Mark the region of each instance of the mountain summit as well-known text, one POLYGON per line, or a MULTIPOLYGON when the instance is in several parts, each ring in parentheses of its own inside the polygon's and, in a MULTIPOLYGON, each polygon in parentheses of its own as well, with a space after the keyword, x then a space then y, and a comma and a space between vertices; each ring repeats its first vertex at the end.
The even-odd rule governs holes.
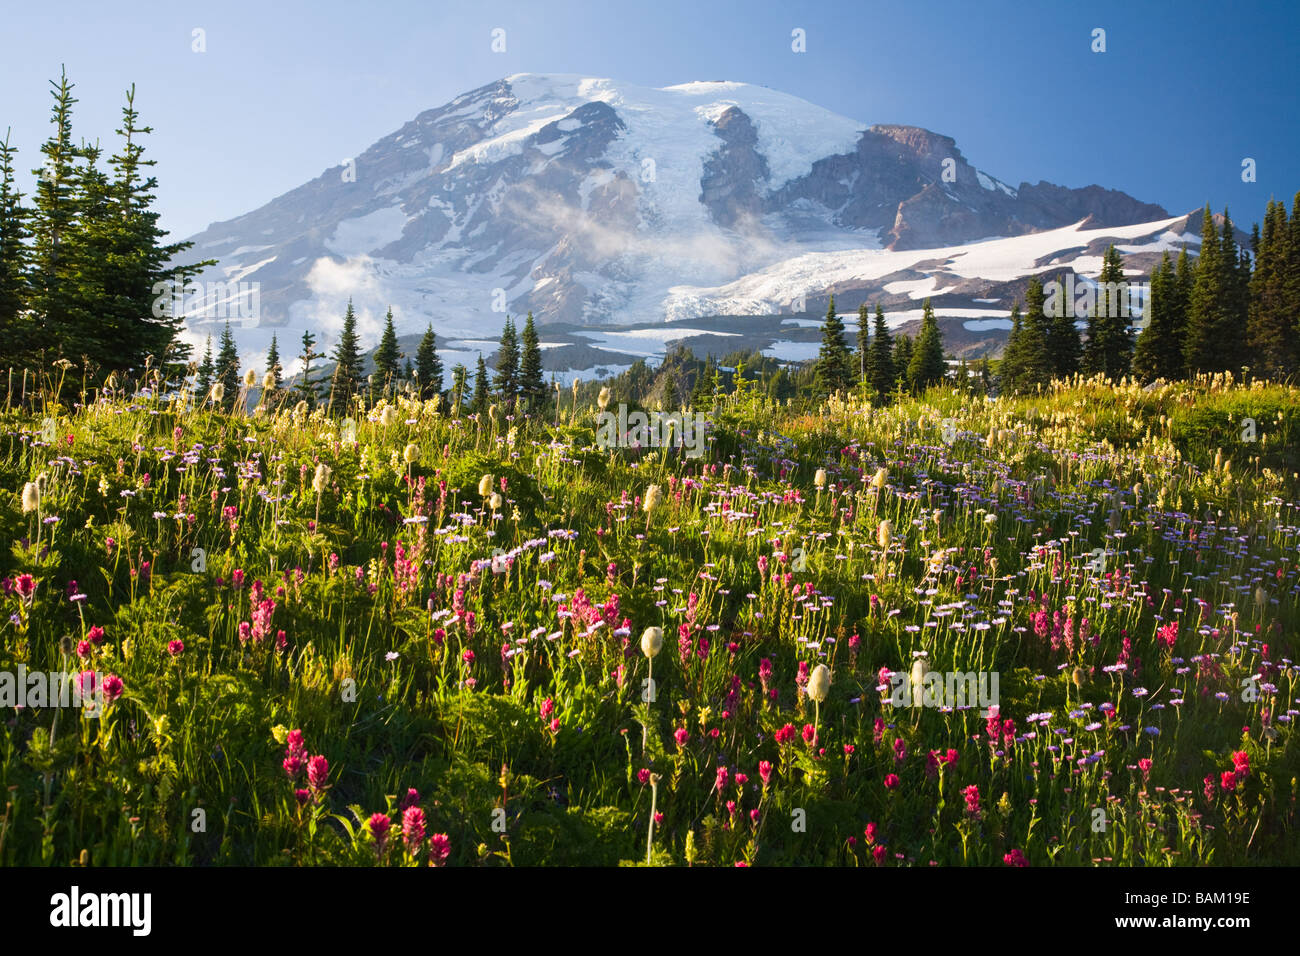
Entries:
MULTIPOLYGON (((379 318, 391 303, 401 332, 421 331, 427 322, 452 337, 495 334, 506 315, 532 310, 540 322, 612 324, 693 318, 705 315, 799 312, 836 284, 879 297, 937 294, 957 279, 974 295, 981 279, 952 268, 967 243, 1050 232, 1057 240, 1029 245, 1011 273, 1022 274, 1064 264, 1057 252, 1092 255, 1101 238, 1153 239, 1163 249, 1186 228, 1162 208, 1098 186, 1075 189, 1040 182, 1013 187, 970 165, 951 138, 909 125, 866 125, 775 90, 738 82, 695 82, 655 89, 572 75, 514 74, 419 115, 354 158, 244 216, 214 224, 194 238, 197 253, 220 262, 204 279, 260 283, 260 313, 255 327, 240 329, 241 347, 260 350, 274 329, 312 327, 330 344, 349 295, 356 301, 363 342, 377 338, 379 318)), ((214 311, 187 319, 191 334, 210 331, 224 319, 214 311)))

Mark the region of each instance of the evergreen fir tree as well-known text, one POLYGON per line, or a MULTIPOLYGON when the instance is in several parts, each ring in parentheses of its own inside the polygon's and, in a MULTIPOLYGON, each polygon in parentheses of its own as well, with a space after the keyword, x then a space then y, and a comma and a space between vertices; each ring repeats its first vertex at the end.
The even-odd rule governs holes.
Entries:
POLYGON ((1139 334, 1135 349, 1132 367, 1133 374, 1143 385, 1165 376, 1170 353, 1177 346, 1170 326, 1172 297, 1175 292, 1172 262, 1167 251, 1163 254, 1161 262, 1153 271, 1149 282, 1150 292, 1149 301, 1144 304, 1145 326, 1139 334))
POLYGON ((512 409, 519 390, 519 353, 518 340, 513 320, 507 317, 503 329, 498 349, 494 385, 502 404, 512 409))
POLYGON ((1044 310, 1044 291, 1040 281, 1035 276, 1028 284, 1026 292, 1026 310, 1022 325, 1021 355, 1022 367, 1022 387, 1027 393, 1050 383, 1054 375, 1054 369, 1048 341, 1048 322, 1044 310))
POLYGON ((283 370, 277 342, 277 334, 273 333, 267 356, 268 371, 272 376, 273 382, 272 393, 278 393, 282 388, 282 374, 283 370))
POLYGON ((893 344, 882 306, 877 302, 874 321, 874 333, 872 338, 870 366, 872 378, 871 386, 875 393, 883 400, 893 391, 897 378, 893 358, 893 344))
POLYGON ((222 385, 224 392, 220 407, 233 410, 242 383, 239 364, 240 359, 236 343, 227 320, 220 339, 215 371, 216 381, 222 385))
POLYGON ((858 327, 856 335, 856 352, 857 380, 862 389, 869 392, 874 378, 872 366, 872 354, 870 348, 870 316, 865 301, 860 306, 858 312, 858 327))
POLYGON ((311 363, 318 356, 314 350, 315 338, 310 330, 305 330, 301 340, 302 351, 298 357, 303 363, 303 370, 294 391, 299 401, 305 401, 309 409, 315 409, 318 399, 317 385, 311 378, 311 363))
POLYGON ((436 337, 430 322, 417 349, 415 371, 418 376, 421 398, 427 401, 442 392, 443 366, 436 349, 436 337))
POLYGON ((351 299, 349 299, 339 340, 332 355, 335 365, 334 375, 332 379, 329 412, 335 415, 347 415, 354 397, 360 394, 363 381, 363 365, 356 325, 355 313, 351 299))
POLYGON ((1115 247, 1110 245, 1103 258, 1103 267, 1098 280, 1099 288, 1093 311, 1087 320, 1088 336, 1083 355, 1083 369, 1090 374, 1102 374, 1112 379, 1117 379, 1127 374, 1131 366, 1132 340, 1129 328, 1129 297, 1121 259, 1115 247))
POLYGON ((38 176, 34 200, 33 243, 31 249, 31 275, 30 306, 35 314, 37 340, 51 353, 64 355, 66 345, 76 340, 70 316, 75 288, 74 264, 63 248, 77 219, 77 196, 75 192, 77 150, 72 140, 71 125, 72 108, 77 101, 64 71, 58 84, 51 82, 54 103, 50 120, 54 129, 39 151, 45 157, 42 168, 31 171, 38 176))
POLYGON ((814 371, 815 385, 817 392, 822 395, 831 394, 841 389, 850 388, 854 380, 852 360, 845 338, 845 328, 835 309, 834 296, 831 295, 825 320, 822 329, 822 341, 814 371))
POLYGON ((383 392, 395 389, 400 373, 400 361, 403 356, 400 351, 395 330, 391 305, 387 310, 384 329, 378 346, 374 354, 374 363, 376 378, 383 392))
POLYGON ((467 383, 468 370, 463 363, 457 363, 452 370, 452 384, 450 394, 450 403, 454 414, 459 414, 465 403, 467 383))
POLYGON ((547 398, 547 388, 544 378, 540 345, 532 313, 529 311, 522 334, 522 353, 519 370, 518 386, 521 399, 526 409, 533 412, 540 408, 547 398))
POLYGON ((10 145, 8 130, 4 141, 0 143, 0 353, 10 362, 24 362, 31 346, 31 335, 20 316, 26 306, 28 296, 27 277, 28 239, 30 235, 28 224, 30 213, 22 204, 23 196, 15 184, 14 157, 18 150, 10 145))
POLYGON ((906 389, 909 385, 908 373, 913 353, 913 343, 910 337, 904 334, 899 334, 896 339, 894 345, 893 363, 895 374, 895 386, 906 389))
POLYGON ((1047 316, 1047 344, 1054 377, 1069 378, 1080 370, 1082 345, 1072 307, 1065 304, 1064 291, 1064 274, 1056 280, 1058 284, 1058 294, 1053 297, 1053 312, 1047 316))
POLYGON ((1258 374, 1282 380, 1298 371, 1295 351, 1295 317, 1287 311, 1288 303, 1287 245, 1289 234, 1285 205, 1270 200, 1267 205, 1262 234, 1257 227, 1254 234, 1255 266, 1250 282, 1248 333, 1249 346, 1253 355, 1252 367, 1258 374))
POLYGON ((947 367, 944 357, 942 336, 937 324, 929 298, 924 301, 922 325, 909 362, 907 371, 909 386, 915 391, 919 392, 931 386, 942 383, 946 379, 947 367))
POLYGON ((1012 326, 998 366, 998 376, 1001 393, 1007 395, 1017 394, 1020 390, 1023 377, 1023 323, 1018 301, 1013 303, 1011 314, 1012 326))
POLYGON ((1188 325, 1184 355, 1186 367, 1189 374, 1223 371, 1228 367, 1221 340, 1227 323, 1226 294, 1223 281, 1225 271, 1219 235, 1207 204, 1203 213, 1201 249, 1193 272, 1192 288, 1188 306, 1188 325))
POLYGON ((211 334, 209 333, 206 340, 206 346, 203 359, 197 370, 196 391, 197 398, 200 402, 206 399, 215 380, 216 367, 213 356, 211 334))
POLYGON ((489 405, 489 389, 488 376, 486 364, 481 353, 478 357, 473 395, 470 407, 471 413, 478 415, 486 415, 489 405))

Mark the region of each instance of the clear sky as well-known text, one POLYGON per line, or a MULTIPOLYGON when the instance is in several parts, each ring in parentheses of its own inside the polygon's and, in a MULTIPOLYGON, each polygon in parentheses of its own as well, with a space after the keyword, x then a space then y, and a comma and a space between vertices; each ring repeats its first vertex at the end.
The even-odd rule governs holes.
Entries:
POLYGON ((49 123, 48 83, 65 64, 78 96, 73 133, 113 149, 124 89, 134 82, 141 119, 155 128, 146 154, 156 159, 162 225, 180 237, 251 210, 359 152, 419 113, 500 77, 519 72, 577 73, 655 87, 695 80, 741 80, 782 90, 863 122, 916 124, 953 137, 969 161, 1011 185, 1042 179, 1072 187, 1098 183, 1181 213, 1209 202, 1249 230, 1270 196, 1289 200, 1300 187, 1300 62, 1300 3, 1179 0, 968 2, 633 0, 524 0, 343 0, 228 2, 66 0, 57 4, 0 0, 4 55, 0 59, 0 134, 10 126, 27 188, 49 123), (1242 183, 1242 160, 1257 163, 1257 183, 1242 183), (505 29, 506 52, 491 52, 492 29, 505 29), (807 52, 792 52, 791 32, 805 30, 807 52), (1105 53, 1092 52, 1094 28, 1105 29, 1105 53), (204 30, 205 52, 194 52, 194 29, 204 30))

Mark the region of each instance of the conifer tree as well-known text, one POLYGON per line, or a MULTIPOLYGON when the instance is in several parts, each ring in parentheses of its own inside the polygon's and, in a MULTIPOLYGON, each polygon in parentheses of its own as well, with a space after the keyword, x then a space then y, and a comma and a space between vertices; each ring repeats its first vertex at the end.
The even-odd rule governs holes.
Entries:
POLYGON ((876 394, 884 401, 894 389, 897 379, 893 357, 893 341, 886 322, 883 307, 877 302, 874 321, 874 328, 871 346, 871 356, 870 365, 872 377, 871 385, 876 394))
POLYGON ((1145 384, 1167 375, 1170 354, 1177 346, 1171 326, 1171 313, 1172 298, 1176 293, 1174 287, 1173 265, 1167 250, 1162 257, 1161 263, 1153 270, 1149 284, 1150 292, 1149 301, 1144 304, 1144 314, 1145 326, 1140 333, 1136 343, 1132 367, 1133 373, 1137 380, 1145 384))
POLYGON ((908 373, 913 353, 913 343, 910 337, 904 334, 899 334, 896 339, 894 345, 893 363, 895 375, 895 386, 905 389, 909 387, 908 373))
POLYGON ((919 392, 931 386, 942 383, 946 379, 947 367, 944 357, 942 336, 932 309, 930 299, 924 301, 922 325, 909 362, 907 372, 909 385, 914 391, 919 392))
POLYGON ((519 389, 519 353, 518 340, 513 320, 507 316, 503 329, 497 354, 496 373, 493 384, 503 405, 512 408, 519 389))
POLYGON ((209 333, 206 340, 206 346, 203 359, 197 370, 196 391, 197 398, 201 402, 207 397, 215 380, 216 367, 213 356, 211 334, 209 333))
POLYGON ((417 349, 415 370, 418 377, 421 399, 428 400, 440 394, 442 390, 443 366, 436 349, 436 337, 430 322, 417 349))
POLYGON ((239 363, 240 359, 236 343, 227 320, 220 339, 215 372, 216 381, 222 385, 224 393, 220 406, 230 410, 234 408, 241 384, 241 379, 239 363))
POLYGON ((869 392, 873 381, 872 356, 870 348, 870 316, 865 301, 859 305, 858 316, 858 327, 856 335, 856 363, 857 381, 863 390, 869 392))
POLYGON ((529 311, 522 334, 522 353, 519 370, 518 384, 521 400, 529 411, 536 411, 547 398, 547 390, 543 373, 541 349, 532 313, 529 311))
POLYGON ((845 338, 844 324, 837 314, 833 293, 830 297, 827 313, 822 329, 822 340, 814 372, 815 388, 819 394, 826 395, 851 386, 855 378, 852 368, 852 360, 845 338))
POLYGON ((489 398, 490 391, 486 364, 481 353, 478 357, 475 379, 475 384, 470 409, 473 414, 480 415, 486 415, 490 403, 489 398))
POLYGON ((339 340, 332 355, 335 365, 332 381, 329 413, 346 416, 354 396, 360 395, 363 379, 362 358, 356 328, 356 317, 351 299, 349 299, 339 340))
POLYGON ((1044 292, 1041 282, 1035 277, 1028 282, 1026 293, 1026 310, 1022 325, 1021 356, 1023 373, 1022 386, 1025 391, 1032 391, 1051 382, 1054 374, 1054 369, 1048 341, 1048 322, 1044 310, 1044 292))
POLYGON ((450 392, 450 404, 454 414, 459 414, 465 404, 467 385, 468 370, 463 363, 457 363, 452 370, 452 384, 450 392))
POLYGON ((33 241, 30 254, 31 272, 30 306, 35 314, 35 335, 47 351, 60 355, 75 338, 71 315, 75 282, 74 263, 63 248, 77 220, 76 169, 77 151, 72 139, 71 126, 72 108, 77 101, 64 71, 58 84, 51 82, 54 104, 51 115, 53 130, 39 151, 44 156, 43 167, 32 172, 38 177, 34 198, 33 241))
POLYGON ((1222 371, 1228 367, 1221 339, 1228 324, 1226 304, 1228 294, 1223 282, 1225 270, 1219 235, 1207 204, 1203 212, 1201 248, 1193 272, 1192 288, 1188 305, 1188 325, 1184 354, 1186 369, 1189 374, 1222 371))
POLYGON ((28 298, 27 277, 28 239, 30 235, 28 224, 30 213, 22 204, 23 196, 15 184, 14 157, 18 149, 9 144, 9 131, 0 145, 0 353, 10 361, 23 361, 30 350, 31 335, 20 320, 28 298))
POLYGON ((1054 310, 1046 318, 1048 351, 1054 377, 1069 378, 1080 370, 1082 345, 1072 306, 1066 304, 1064 296, 1064 274, 1056 280, 1058 292, 1052 299, 1054 310))
POLYGON ((267 356, 267 371, 272 377, 273 384, 272 393, 278 393, 282 388, 283 381, 282 376, 283 369, 278 348, 277 334, 273 333, 267 356))
POLYGON ((1123 272, 1122 261, 1115 246, 1111 244, 1104 253, 1102 270, 1098 280, 1098 292, 1092 312, 1087 319, 1088 336, 1083 355, 1083 370, 1090 374, 1101 374, 1116 380, 1129 372, 1133 345, 1130 329, 1128 285, 1123 272))
POLYGON ((387 310, 384 329, 378 346, 374 354, 375 373, 381 389, 385 392, 395 387, 400 375, 400 361, 403 356, 400 351, 395 331, 391 305, 387 310))
POLYGON ((315 409, 318 399, 317 385, 311 378, 311 366, 313 359, 317 357, 314 347, 316 340, 310 330, 305 330, 301 340, 302 350, 298 358, 303 362, 303 370, 295 387, 294 392, 299 401, 305 401, 309 409, 315 409))
POLYGON ((1270 200, 1267 205, 1262 233, 1256 228, 1254 239, 1255 265, 1249 288, 1250 292, 1248 334, 1252 369, 1263 376, 1283 379, 1297 372, 1297 356, 1295 352, 1295 318, 1288 310, 1288 280, 1286 255, 1289 232, 1285 206, 1280 202, 1270 200))

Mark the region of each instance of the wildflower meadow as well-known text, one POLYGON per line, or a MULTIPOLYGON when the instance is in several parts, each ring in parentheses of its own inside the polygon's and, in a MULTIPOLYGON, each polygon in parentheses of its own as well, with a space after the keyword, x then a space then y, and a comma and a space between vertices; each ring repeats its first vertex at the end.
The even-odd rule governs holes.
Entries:
POLYGON ((331 416, 247 379, 233 412, 190 386, 168 387, 154 371, 84 389, 61 370, 10 378, 0 426, 0 865, 750 866, 1187 866, 1297 863, 1297 600, 1300 595, 1299 388, 1216 375, 1149 387, 1076 377, 1016 398, 961 394, 943 386, 876 408, 861 400, 783 401, 740 390, 703 409, 701 455, 674 443, 598 442, 604 409, 629 397, 574 384, 526 414, 493 405, 484 413, 406 392, 364 393, 331 416), (74 702, 60 706, 52 676, 67 675, 74 702))

